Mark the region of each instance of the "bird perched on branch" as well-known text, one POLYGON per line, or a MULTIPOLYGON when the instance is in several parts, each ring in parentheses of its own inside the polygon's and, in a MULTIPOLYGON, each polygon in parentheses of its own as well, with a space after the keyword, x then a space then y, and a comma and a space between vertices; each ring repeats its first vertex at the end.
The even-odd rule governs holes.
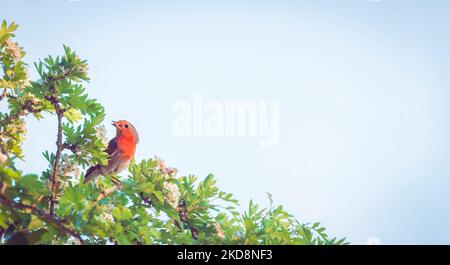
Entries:
POLYGON ((90 167, 87 171, 84 179, 84 183, 87 183, 98 177, 100 175, 113 175, 117 174, 127 168, 130 162, 133 158, 135 154, 136 146, 139 141, 138 133, 133 125, 127 121, 123 120, 118 121, 113 121, 112 124, 116 129, 116 134, 115 138, 111 139, 109 143, 106 151, 109 156, 108 165, 100 165, 100 164, 90 167))

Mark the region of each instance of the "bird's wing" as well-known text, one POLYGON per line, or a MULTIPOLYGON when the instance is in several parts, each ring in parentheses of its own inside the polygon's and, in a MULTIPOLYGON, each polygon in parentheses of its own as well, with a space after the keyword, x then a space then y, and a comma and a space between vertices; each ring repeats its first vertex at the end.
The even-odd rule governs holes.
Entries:
POLYGON ((106 151, 109 155, 110 158, 114 156, 117 152, 118 154, 118 148, 117 143, 115 138, 111 139, 109 143, 106 151))
POLYGON ((110 161, 116 161, 120 153, 119 152, 116 140, 114 137, 113 139, 111 139, 106 150, 105 149, 106 152, 109 156, 109 160, 108 165, 100 165, 100 164, 90 167, 87 171, 84 179, 84 183, 87 183, 91 181, 100 175, 107 173, 111 170, 111 165, 113 165, 114 164, 110 161))

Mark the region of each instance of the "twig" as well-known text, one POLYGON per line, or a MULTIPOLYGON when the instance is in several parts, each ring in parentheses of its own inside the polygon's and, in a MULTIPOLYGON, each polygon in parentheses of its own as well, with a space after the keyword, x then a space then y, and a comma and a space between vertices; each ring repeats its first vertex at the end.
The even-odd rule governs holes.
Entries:
POLYGON ((0 93, 0 102, 2 100, 8 95, 7 90, 6 88, 5 88, 2 93, 1 95, 0 93))
POLYGON ((66 226, 58 219, 52 215, 45 213, 44 211, 33 206, 13 201, 2 195, 0 195, 0 203, 10 207, 17 208, 23 210, 29 210, 35 215, 45 221, 49 223, 53 223, 59 230, 62 233, 67 234, 76 238, 80 241, 81 244, 84 244, 84 242, 79 234, 72 230, 66 226))
POLYGON ((20 117, 30 113, 37 113, 42 111, 42 109, 40 108, 34 108, 36 107, 36 103, 31 100, 29 100, 22 104, 17 112, 11 113, 8 115, 2 120, 0 120, 0 126, 2 126, 12 121, 12 120, 20 118, 20 117))
POLYGON ((19 110, 21 111, 11 114, 7 115, 3 120, 0 120, 0 126, 1 126, 8 123, 12 120, 19 118, 21 116, 25 115, 25 111, 23 110, 19 110))
POLYGON ((65 149, 70 150, 73 154, 77 154, 79 150, 78 146, 76 144, 72 144, 64 143, 63 145, 63 149, 65 149))
POLYGON ((146 195, 142 192, 139 193, 141 199, 142 199, 143 202, 147 204, 151 207, 153 206, 152 202, 150 198, 145 196, 146 195))
POLYGON ((96 199, 96 203, 97 202, 109 196, 117 190, 119 190, 123 188, 124 187, 122 183, 114 183, 115 185, 113 187, 106 189, 105 190, 100 192, 100 193, 96 199))
POLYGON ((53 173, 51 177, 51 194, 50 198, 49 207, 50 215, 54 216, 54 206, 56 201, 55 196, 56 198, 56 185, 57 177, 59 173, 59 165, 62 149, 63 151, 62 134, 62 119, 64 114, 64 110, 61 107, 58 101, 54 95, 44 97, 54 106, 57 117, 58 126, 57 127, 57 139, 56 143, 57 149, 53 169, 53 173))
POLYGON ((190 232, 191 230, 191 235, 194 240, 197 240, 198 238, 198 236, 199 230, 193 227, 191 227, 190 232))
POLYGON ((178 221, 177 220, 173 220, 174 224, 178 229, 178 232, 181 233, 182 231, 182 229, 178 221))
POLYGON ((0 195, 1 195, 5 194, 6 190, 8 186, 9 185, 5 182, 3 181, 1 182, 0 183, 0 195))
POLYGON ((61 156, 62 144, 62 115, 61 113, 57 113, 58 124, 57 143, 56 141, 57 148, 54 165, 53 169, 53 173, 51 177, 51 187, 50 208, 50 215, 54 215, 55 194, 56 190, 56 178, 58 174, 59 170, 59 161, 61 156))
MULTIPOLYGON (((181 200, 178 207, 177 206, 177 211, 181 222, 184 224, 185 228, 187 228, 189 227, 189 223, 187 219, 188 208, 186 204, 185 200, 181 200)), ((190 229, 191 235, 194 240, 197 240, 199 231, 198 229, 191 225, 189 229, 190 229)), ((176 226, 179 230, 179 232, 181 232, 181 228, 179 222, 176 220, 174 220, 175 227, 176 226)))

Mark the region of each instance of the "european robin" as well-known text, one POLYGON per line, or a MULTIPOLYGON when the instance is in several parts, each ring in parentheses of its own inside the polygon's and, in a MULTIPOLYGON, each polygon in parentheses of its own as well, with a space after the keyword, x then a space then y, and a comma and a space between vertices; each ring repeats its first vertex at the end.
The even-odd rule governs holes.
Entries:
POLYGON ((109 143, 106 151, 109 156, 108 165, 100 165, 100 164, 90 167, 87 171, 84 179, 84 183, 87 183, 98 177, 100 175, 115 175, 127 168, 130 162, 133 158, 135 154, 136 146, 139 141, 138 133, 133 125, 129 122, 124 120, 114 121, 113 120, 112 124, 116 129, 116 135, 109 143))

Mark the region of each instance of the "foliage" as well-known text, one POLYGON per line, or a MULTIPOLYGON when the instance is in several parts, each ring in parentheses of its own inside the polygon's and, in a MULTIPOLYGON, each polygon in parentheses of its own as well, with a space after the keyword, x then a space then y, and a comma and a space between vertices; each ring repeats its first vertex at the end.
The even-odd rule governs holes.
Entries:
POLYGON ((269 193, 270 208, 262 209, 251 200, 243 215, 237 211, 238 202, 231 193, 220 191, 212 174, 201 180, 192 175, 176 177, 176 169, 169 167, 159 157, 138 162, 133 161, 129 167, 129 176, 122 182, 113 181, 111 177, 101 177, 90 184, 83 184, 80 172, 90 165, 107 162, 105 133, 102 124, 105 111, 97 101, 88 97, 84 86, 87 81, 87 62, 79 58, 76 53, 66 46, 62 55, 54 57, 50 56, 34 64, 40 80, 29 81, 27 66, 22 60, 25 53, 13 39, 18 24, 3 22, 0 29, 0 49, 1 71, 0 88, 3 92, 0 101, 7 104, 7 112, 0 112, 0 243, 5 244, 342 244, 346 241, 328 237, 319 223, 309 224, 300 223, 280 206, 274 206, 269 193), (28 174, 15 167, 15 160, 23 158, 22 145, 25 138, 25 126, 24 117, 31 115, 42 120, 44 112, 56 116, 58 128, 55 151, 43 151, 49 166, 40 174, 28 174))

